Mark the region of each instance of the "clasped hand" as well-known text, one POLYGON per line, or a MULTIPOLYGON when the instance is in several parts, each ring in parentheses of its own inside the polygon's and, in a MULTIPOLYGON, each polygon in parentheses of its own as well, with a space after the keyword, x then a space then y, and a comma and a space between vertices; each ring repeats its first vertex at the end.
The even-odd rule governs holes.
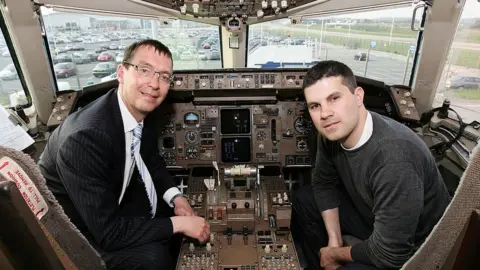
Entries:
POLYGON ((204 218, 196 216, 195 213, 189 204, 187 200, 183 197, 177 197, 174 202, 175 207, 174 210, 175 215, 183 217, 183 228, 182 233, 189 237, 195 238, 201 242, 206 242, 210 237, 210 226, 208 222, 204 218))
POLYGON ((328 247, 321 248, 319 252, 320 260, 320 264, 323 269, 328 270, 334 270, 338 269, 343 266, 337 262, 335 256, 334 258, 334 254, 333 249, 335 249, 335 247, 330 247, 326 246, 328 247))

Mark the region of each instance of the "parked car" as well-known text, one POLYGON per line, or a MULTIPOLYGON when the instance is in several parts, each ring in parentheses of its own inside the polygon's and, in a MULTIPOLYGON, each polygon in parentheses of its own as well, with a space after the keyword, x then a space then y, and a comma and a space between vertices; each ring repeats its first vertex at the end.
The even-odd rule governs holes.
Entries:
POLYGON ((117 54, 115 58, 115 62, 119 64, 122 63, 124 57, 124 53, 122 52, 121 52, 117 54))
POLYGON ((209 52, 209 56, 208 59, 211 60, 220 60, 221 56, 220 58, 220 52, 217 50, 212 50, 209 52))
POLYGON ((97 59, 99 61, 113 61, 114 59, 114 55, 111 53, 107 52, 104 52, 100 53, 100 54, 97 59))
POLYGON ((367 57, 367 53, 363 52, 359 52, 354 55, 354 60, 365 61, 366 61, 367 57))
POLYGON ((455 76, 446 81, 446 88, 449 89, 480 89, 480 77, 466 76, 455 76))
POLYGON ((194 58, 192 53, 189 51, 185 51, 180 55, 180 59, 183 60, 192 60, 194 58))
POLYGON ((4 68, 4 69, 0 71, 0 79, 5 80, 14 80, 18 78, 17 70, 16 69, 13 63, 12 63, 8 65, 4 68))
POLYGON ((104 77, 112 74, 116 72, 117 66, 118 65, 114 62, 107 62, 103 63, 98 63, 92 71, 94 77, 104 77))
POLYGON ((103 82, 112 80, 117 79, 117 74, 116 72, 108 76, 102 78, 100 81, 103 82))
POLYGON ((54 66, 55 73, 57 77, 61 77, 66 78, 76 74, 76 72, 75 65, 71 62, 62 62, 64 63, 59 63, 54 66))

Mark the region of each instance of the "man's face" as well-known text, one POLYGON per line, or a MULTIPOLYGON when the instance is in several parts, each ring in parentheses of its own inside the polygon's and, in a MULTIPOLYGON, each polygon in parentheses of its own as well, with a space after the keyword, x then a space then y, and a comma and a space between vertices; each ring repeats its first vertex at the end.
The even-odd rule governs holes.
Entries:
POLYGON ((304 92, 310 114, 313 122, 317 130, 330 141, 338 141, 342 142, 348 139, 350 135, 359 123, 359 116, 360 108, 363 104, 363 97, 364 93, 362 88, 357 87, 353 94, 347 86, 343 84, 343 77, 337 77, 330 77, 319 80, 315 84, 305 88, 304 92))
POLYGON ((120 94, 125 102, 128 109, 136 119, 144 117, 160 105, 168 93, 170 82, 168 79, 172 74, 173 65, 172 61, 166 54, 160 53, 151 46, 142 46, 137 48, 132 59, 128 61, 131 65, 138 65, 138 69, 126 63, 126 67, 120 64, 117 70, 118 78, 119 82, 122 86, 120 94), (160 72, 160 76, 152 71, 160 72))

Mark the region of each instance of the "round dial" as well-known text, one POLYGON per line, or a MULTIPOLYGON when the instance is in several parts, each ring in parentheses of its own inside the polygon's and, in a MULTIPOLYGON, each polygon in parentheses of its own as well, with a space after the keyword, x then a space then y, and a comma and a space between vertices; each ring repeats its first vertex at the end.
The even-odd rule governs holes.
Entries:
POLYGON ((294 123, 294 127, 297 132, 301 134, 305 134, 309 132, 312 127, 312 125, 311 121, 302 116, 296 119, 294 123))
POLYGON ((257 133, 257 140, 262 141, 266 139, 266 133, 264 131, 260 131, 258 132, 257 133))
POLYGON ((164 159, 167 164, 174 164, 176 159, 176 155, 172 152, 164 152, 162 155, 164 159))
POLYGON ((306 141, 301 139, 297 141, 297 143, 296 147, 298 152, 303 152, 308 151, 308 146, 306 141))
POLYGON ((186 155, 187 159, 197 159, 198 155, 198 148, 194 146, 191 146, 186 149, 186 155))
POLYGON ((198 133, 195 131, 187 131, 185 134, 185 139, 188 144, 193 144, 197 142, 198 138, 198 133))

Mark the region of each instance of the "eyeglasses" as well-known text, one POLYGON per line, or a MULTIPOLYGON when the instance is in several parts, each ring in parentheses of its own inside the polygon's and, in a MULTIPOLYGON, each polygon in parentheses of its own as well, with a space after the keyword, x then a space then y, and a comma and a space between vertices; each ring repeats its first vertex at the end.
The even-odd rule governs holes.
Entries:
POLYGON ((145 65, 135 65, 127 62, 123 62, 123 64, 131 66, 135 68, 135 69, 143 79, 150 79, 156 74, 159 79, 159 81, 168 84, 172 81, 173 81, 173 76, 172 76, 168 74, 155 71, 152 67, 145 65))

